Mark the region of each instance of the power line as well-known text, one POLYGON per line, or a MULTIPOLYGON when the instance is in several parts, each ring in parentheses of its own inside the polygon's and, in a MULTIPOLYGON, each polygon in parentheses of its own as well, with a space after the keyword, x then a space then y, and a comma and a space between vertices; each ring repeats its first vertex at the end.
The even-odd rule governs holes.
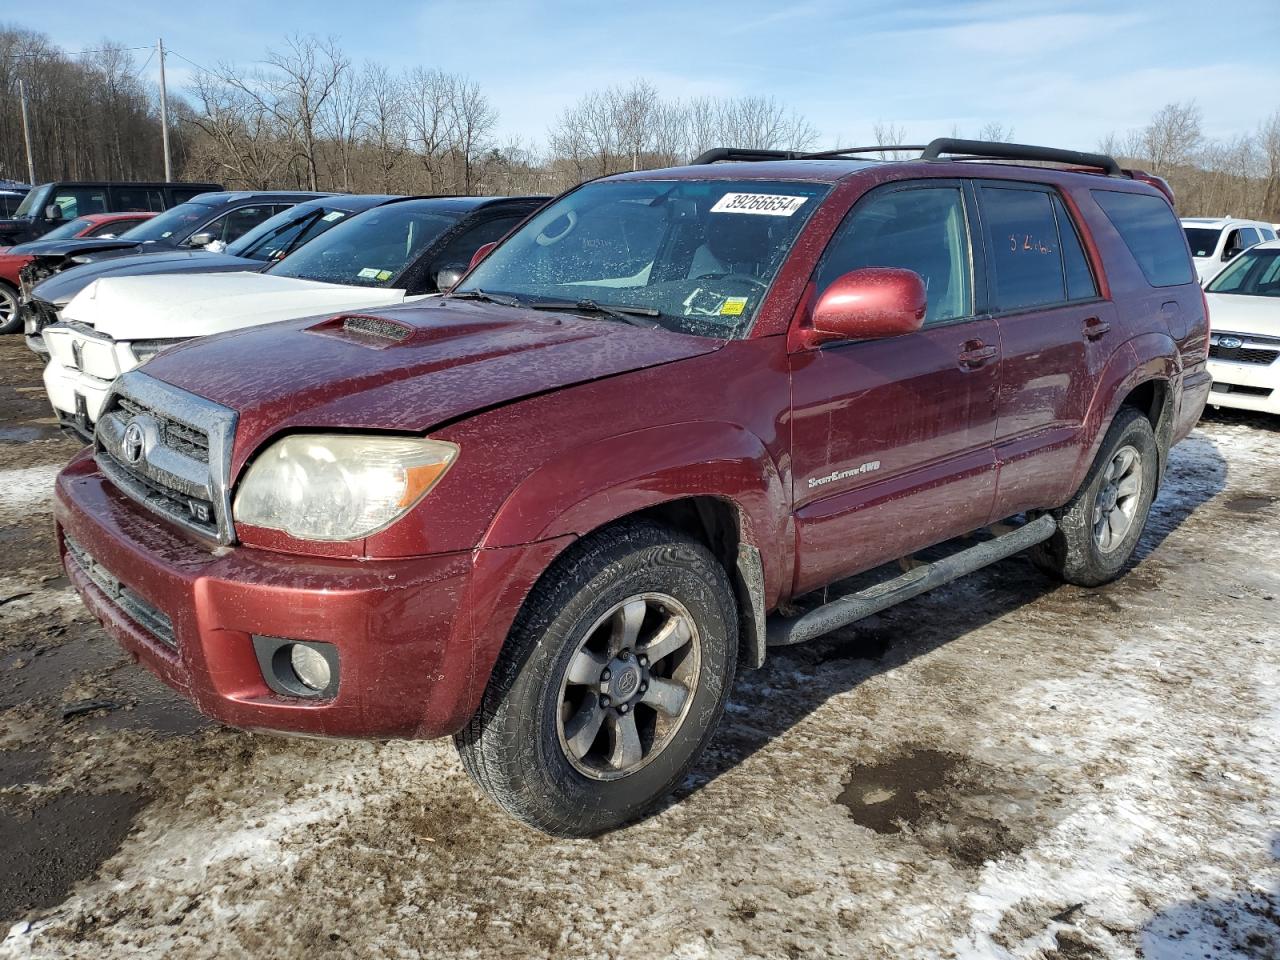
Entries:
POLYGON ((133 51, 154 48, 149 45, 130 47, 112 47, 71 52, 58 50, 35 52, 12 53, 0 55, 5 59, 37 58, 44 57, 55 57, 59 55, 69 58, 79 57, 84 55, 111 52, 133 51))

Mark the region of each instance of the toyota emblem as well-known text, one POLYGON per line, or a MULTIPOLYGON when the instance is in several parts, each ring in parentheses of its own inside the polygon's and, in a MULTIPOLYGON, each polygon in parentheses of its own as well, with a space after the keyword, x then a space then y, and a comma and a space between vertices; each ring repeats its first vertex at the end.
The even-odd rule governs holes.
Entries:
POLYGON ((1237 349, 1243 346, 1243 340, 1237 337, 1232 337, 1228 336, 1219 338, 1218 344, 1222 348, 1232 350, 1237 349))
POLYGON ((132 422, 126 428, 123 436, 122 453, 128 463, 135 464, 141 459, 144 447, 144 435, 141 427, 137 422, 132 422))

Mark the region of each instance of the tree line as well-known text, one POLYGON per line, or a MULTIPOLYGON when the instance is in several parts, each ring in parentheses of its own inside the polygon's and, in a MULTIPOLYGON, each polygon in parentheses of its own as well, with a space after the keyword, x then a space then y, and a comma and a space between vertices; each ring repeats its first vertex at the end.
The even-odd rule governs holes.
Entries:
MULTIPOLYGON (((647 80, 585 92, 552 120, 542 145, 502 137, 497 110, 477 80, 426 66, 394 71, 377 62, 354 63, 335 39, 295 34, 273 49, 251 70, 227 63, 200 68, 185 89, 169 92, 175 175, 188 180, 215 180, 233 188, 286 188, 420 194, 550 194, 592 177, 685 162, 711 146, 729 145, 753 148, 819 149, 820 133, 803 114, 769 96, 669 98, 647 80)), ((0 178, 27 179, 16 80, 26 81, 38 178, 158 179, 162 173, 157 89, 141 76, 151 60, 112 42, 73 59, 36 31, 0 27, 0 178)), ((1182 215, 1232 214, 1280 221, 1280 109, 1249 133, 1221 142, 1205 135, 1202 111, 1192 102, 1163 106, 1143 128, 1102 137, 1099 149, 1171 181, 1182 215)), ((874 143, 902 143, 905 129, 898 123, 878 121, 871 125, 874 143)), ((1012 139, 1013 130, 996 121, 976 132, 980 139, 1012 139)))

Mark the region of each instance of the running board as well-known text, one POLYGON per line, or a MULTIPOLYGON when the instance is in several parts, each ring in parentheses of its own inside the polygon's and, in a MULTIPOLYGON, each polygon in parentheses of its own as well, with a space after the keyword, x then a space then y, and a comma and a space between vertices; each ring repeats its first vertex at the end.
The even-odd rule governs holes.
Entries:
POLYGON ((1014 530, 936 561, 924 564, 885 582, 839 598, 798 616, 770 618, 767 630, 767 646, 785 646, 805 642, 905 601, 1049 539, 1058 528, 1053 516, 1046 514, 1014 530))

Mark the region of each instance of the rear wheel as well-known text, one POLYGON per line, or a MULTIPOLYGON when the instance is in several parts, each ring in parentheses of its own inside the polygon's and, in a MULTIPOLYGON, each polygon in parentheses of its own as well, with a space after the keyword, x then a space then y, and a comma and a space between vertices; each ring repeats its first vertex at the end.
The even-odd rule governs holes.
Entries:
POLYGON ((1080 490, 1066 506, 1054 512, 1059 528, 1052 538, 1033 550, 1032 556, 1039 567, 1067 582, 1083 586, 1097 586, 1115 579, 1124 571, 1143 532, 1155 494, 1158 475, 1158 448, 1151 423, 1140 411, 1127 406, 1118 413, 1080 490))
POLYGON ((617 827, 643 814, 679 785, 713 733, 724 707, 736 660, 737 619, 732 589, 723 567, 702 544, 655 523, 635 522, 615 526, 583 541, 562 558, 533 591, 512 630, 475 717, 455 739, 466 770, 491 798, 513 815, 540 830, 562 836, 587 836, 617 827))
POLYGON ((0 281, 0 334, 7 334, 21 332, 22 322, 19 306, 19 295, 17 290, 7 283, 0 281))

